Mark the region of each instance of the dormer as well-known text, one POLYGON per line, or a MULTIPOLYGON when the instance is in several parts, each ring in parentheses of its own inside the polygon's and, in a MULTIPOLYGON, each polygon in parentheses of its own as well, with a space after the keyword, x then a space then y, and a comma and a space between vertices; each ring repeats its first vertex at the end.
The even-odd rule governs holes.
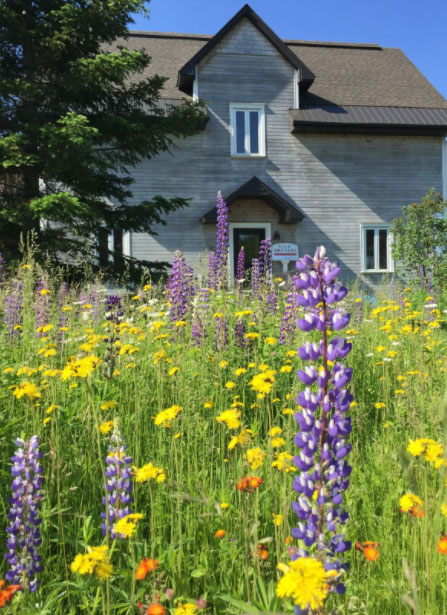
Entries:
MULTIPOLYGON (((183 92, 195 98, 199 96, 198 66, 226 37, 232 33, 246 20, 260 32, 277 51, 294 69, 294 81, 295 87, 294 108, 299 108, 299 97, 310 87, 314 80, 314 75, 307 67, 252 9, 247 3, 230 21, 195 54, 179 71, 177 86, 183 92)), ((247 53, 252 52, 248 48, 247 53)))

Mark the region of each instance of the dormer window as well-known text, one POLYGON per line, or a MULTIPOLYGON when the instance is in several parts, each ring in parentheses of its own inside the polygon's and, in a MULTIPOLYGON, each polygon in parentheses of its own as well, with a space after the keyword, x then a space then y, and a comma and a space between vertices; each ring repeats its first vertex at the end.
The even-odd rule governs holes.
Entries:
POLYGON ((237 157, 261 157, 265 156, 265 108, 264 104, 244 104, 230 103, 230 110, 231 155, 237 157))

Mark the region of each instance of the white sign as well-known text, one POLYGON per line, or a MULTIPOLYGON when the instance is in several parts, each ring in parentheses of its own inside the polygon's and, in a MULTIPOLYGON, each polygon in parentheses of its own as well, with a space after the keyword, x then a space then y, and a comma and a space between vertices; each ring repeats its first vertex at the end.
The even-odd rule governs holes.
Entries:
POLYGON ((291 243, 277 243, 272 245, 272 261, 292 261, 298 259, 299 255, 298 245, 291 243))

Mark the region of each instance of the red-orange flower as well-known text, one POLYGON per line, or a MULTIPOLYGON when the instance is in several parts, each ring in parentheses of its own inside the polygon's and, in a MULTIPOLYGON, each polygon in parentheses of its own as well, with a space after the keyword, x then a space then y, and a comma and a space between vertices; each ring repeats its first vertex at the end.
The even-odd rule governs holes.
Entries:
POLYGON ((166 608, 160 604, 155 602, 150 604, 149 605, 146 611, 146 615, 166 615, 166 608))
POLYGON ((442 531, 441 537, 438 542, 437 545, 437 550, 440 554, 445 555, 447 554, 447 538, 446 534, 442 531))
POLYGON ((215 532, 215 536, 220 539, 224 537, 226 533, 227 532, 223 529, 220 529, 215 532))
POLYGON ((257 554, 260 559, 264 560, 268 559, 269 551, 268 553, 268 548, 263 544, 258 544, 257 547, 257 554))
POLYGON ((380 544, 376 542, 370 541, 366 541, 360 544, 356 541, 356 549, 362 552, 365 557, 368 561, 376 561, 379 557, 380 554, 378 548, 380 544))
POLYGON ((255 489, 259 487, 264 481, 262 478, 254 476, 247 476, 240 479, 237 484, 238 491, 244 492, 243 491, 251 493, 255 489))
POLYGON ((137 571, 136 569, 135 575, 136 579, 141 580, 145 579, 147 573, 153 571, 157 570, 159 564, 158 560, 150 558, 143 557, 143 559, 138 566, 137 571))
MULTIPOLYGON (((11 600, 16 592, 21 589, 21 585, 7 585, 4 589, 0 589, 0 603, 0 607, 2 607, 11 600)), ((5 584, 5 580, 0 580, 0 588, 2 588, 5 584)))

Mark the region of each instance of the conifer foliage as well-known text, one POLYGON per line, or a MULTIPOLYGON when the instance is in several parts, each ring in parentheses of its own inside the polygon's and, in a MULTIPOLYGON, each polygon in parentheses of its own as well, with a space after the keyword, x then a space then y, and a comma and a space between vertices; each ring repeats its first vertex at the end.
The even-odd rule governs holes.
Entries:
POLYGON ((35 229, 48 255, 55 261, 62 252, 72 251, 80 254, 97 230, 152 232, 154 224, 162 222, 164 215, 187 204, 187 199, 158 197, 138 203, 132 200, 132 167, 145 158, 149 158, 172 147, 172 138, 193 135, 204 117, 202 108, 190 102, 166 108, 157 105, 166 78, 158 75, 147 76, 150 59, 145 51, 132 51, 126 48, 126 31, 133 22, 132 14, 147 13, 147 2, 143 0, 3 0, 0 4, 0 234, 5 251, 15 251, 20 232, 35 229))

